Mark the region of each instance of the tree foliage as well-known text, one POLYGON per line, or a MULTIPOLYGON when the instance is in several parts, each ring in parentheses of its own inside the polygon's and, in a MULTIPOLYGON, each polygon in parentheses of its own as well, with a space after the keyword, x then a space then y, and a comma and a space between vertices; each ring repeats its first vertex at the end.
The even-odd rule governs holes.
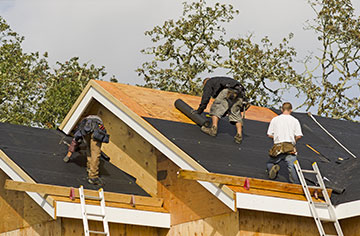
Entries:
POLYGON ((200 94, 199 84, 200 80, 199 75, 203 72, 213 72, 214 67, 209 64, 214 63, 221 58, 219 51, 224 42, 225 28, 220 24, 226 22, 230 22, 238 12, 230 5, 216 3, 214 7, 208 7, 204 1, 190 3, 184 2, 183 16, 178 20, 168 20, 161 26, 156 26, 150 31, 145 32, 157 46, 151 47, 141 51, 145 54, 153 55, 153 60, 149 62, 145 62, 137 71, 140 76, 144 76, 146 87, 157 88, 162 90, 175 91, 183 93, 200 94))
POLYGON ((93 65, 84 64, 80 65, 78 58, 72 58, 68 61, 64 63, 57 62, 58 68, 52 71, 47 62, 47 52, 41 57, 38 52, 32 53, 24 53, 21 47, 24 38, 12 31, 4 19, 0 17, 0 122, 6 122, 41 127, 56 128, 65 116, 81 92, 84 87, 90 79, 98 79, 105 74, 104 67, 97 68, 93 65))
POLYGON ((296 54, 295 49, 289 46, 289 40, 294 36, 291 34, 275 47, 268 37, 264 37, 261 41, 262 45, 253 42, 250 35, 246 38, 235 38, 229 40, 226 44, 229 51, 229 58, 225 60, 221 66, 229 69, 229 73, 236 79, 246 86, 247 95, 254 105, 267 106, 273 106, 282 102, 282 96, 283 92, 292 87, 300 91, 303 84, 303 78, 292 68, 292 63, 296 54), (277 83, 273 87, 271 83, 277 83))
POLYGON ((311 85, 305 90, 306 100, 303 105, 308 109, 312 107, 317 107, 317 114, 334 118, 352 120, 360 115, 359 99, 360 85, 359 75, 360 67, 360 18, 354 15, 354 9, 350 0, 310 0, 309 2, 317 16, 313 22, 309 23, 309 28, 315 31, 322 46, 321 51, 321 55, 314 57, 318 62, 318 66, 311 68, 306 63, 306 79, 311 85))
POLYGON ((183 16, 177 21, 171 20, 167 21, 161 26, 155 26, 153 30, 144 33, 151 36, 153 42, 158 45, 141 51, 145 54, 152 55, 153 60, 145 63, 137 71, 140 76, 144 76, 145 86, 153 88, 197 95, 201 93, 201 82, 200 76, 205 72, 210 73, 220 68, 226 71, 229 75, 242 82, 246 88, 248 97, 257 105, 270 106, 277 104, 281 101, 281 92, 292 84, 296 89, 302 79, 292 67, 291 63, 296 55, 296 51, 289 45, 289 40, 292 36, 291 34, 276 47, 270 42, 269 38, 265 37, 261 40, 261 45, 253 42, 251 35, 243 38, 240 37, 225 39, 226 31, 224 25, 232 20, 239 11, 234 9, 232 5, 221 4, 217 3, 213 7, 207 6, 206 1, 202 1, 184 4, 183 16), (271 83, 277 83, 278 89, 271 89, 271 83))

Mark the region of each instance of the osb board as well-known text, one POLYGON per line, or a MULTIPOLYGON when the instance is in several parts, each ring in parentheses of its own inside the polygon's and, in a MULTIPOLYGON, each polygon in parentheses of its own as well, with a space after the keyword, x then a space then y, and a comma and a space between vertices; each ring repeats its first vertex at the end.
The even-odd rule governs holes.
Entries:
MULTIPOLYGON (((159 236, 166 235, 167 230, 153 227, 139 226, 133 225, 121 224, 109 223, 110 235, 123 236, 159 236)), ((66 236, 83 235, 84 230, 82 220, 74 219, 62 218, 62 236, 66 236)), ((103 231, 102 222, 89 221, 89 226, 90 230, 103 231)))
MULTIPOLYGON (((201 97, 189 95, 146 88, 122 84, 103 81, 95 81, 113 96, 140 116, 144 116, 154 118, 189 123, 193 123, 192 121, 175 108, 174 103, 177 99, 182 99, 192 107, 197 110, 201 100, 201 97)), ((246 118, 248 119, 266 122, 270 122, 271 119, 277 115, 274 112, 266 108, 251 106, 249 110, 246 113, 246 118)), ((212 101, 208 105, 205 111, 209 111, 212 101)))
POLYGON ((192 236, 196 235, 201 236, 241 236, 239 230, 239 221, 238 212, 232 212, 216 216, 185 223, 180 224, 172 226, 167 235, 165 236, 192 236))
POLYGON ((5 180, 10 178, 0 169, 0 233, 15 230, 21 228, 27 227, 32 225, 37 224, 51 220, 51 217, 35 202, 24 192, 13 191, 4 189, 5 180))
POLYGON ((342 230, 345 236, 359 236, 360 234, 360 217, 358 216, 359 217, 354 217, 346 219, 340 220, 340 224, 342 228, 342 230))
POLYGON ((181 179, 177 178, 177 172, 179 168, 162 154, 160 152, 156 152, 158 159, 157 167, 158 165, 158 197, 164 198, 164 208, 170 212, 171 216, 171 225, 175 225, 186 222, 192 221, 226 213, 231 212, 231 210, 221 202, 221 201, 195 181, 181 179))
MULTIPOLYGON (((243 236, 305 236, 318 236, 319 234, 315 223, 313 218, 271 213, 265 212, 246 210, 239 210, 240 228, 240 235, 243 236)), ((335 230, 332 224, 325 224, 325 232, 329 234, 336 234, 335 230)))
POLYGON ((106 155, 110 157, 110 162, 122 170, 136 178, 136 183, 152 196, 156 196, 157 191, 156 168, 156 157, 154 153, 154 147, 117 117, 107 109, 95 101, 93 101, 84 115, 89 114, 96 114, 101 117, 110 136, 110 141, 107 145, 105 142, 102 146, 102 150, 106 155))
POLYGON ((42 223, 19 229, 3 233, 0 233, 0 236, 51 236, 61 236, 61 221, 59 218, 58 220, 54 220, 47 222, 42 223))

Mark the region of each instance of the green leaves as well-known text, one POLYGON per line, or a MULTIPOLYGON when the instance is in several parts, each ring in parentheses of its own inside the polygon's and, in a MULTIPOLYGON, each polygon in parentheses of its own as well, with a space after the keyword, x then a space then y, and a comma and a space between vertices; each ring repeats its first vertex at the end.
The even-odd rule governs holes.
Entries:
POLYGON ((306 65, 306 72, 309 76, 309 80, 311 80, 311 87, 316 88, 316 96, 305 91, 307 98, 303 105, 308 110, 318 104, 317 110, 317 114, 332 118, 352 120, 358 118, 360 114, 359 105, 359 97, 360 87, 358 74, 360 70, 360 36, 359 32, 360 26, 360 18, 355 17, 353 8, 350 0, 311 0, 310 3, 317 16, 311 24, 310 23, 308 28, 314 30, 318 35, 317 39, 322 43, 322 54, 317 57, 319 66, 311 70, 306 65))
POLYGON ((168 20, 161 26, 155 26, 152 30, 145 32, 145 35, 150 36, 152 41, 157 45, 143 50, 142 53, 152 55, 153 61, 144 63, 141 67, 136 70, 140 76, 144 77, 146 87, 199 95, 201 91, 199 75, 204 72, 212 72, 218 66, 213 66, 221 57, 219 52, 220 46, 224 44, 223 36, 225 35, 225 30, 220 23, 223 22, 230 22, 237 13, 231 5, 221 5, 218 3, 213 7, 208 7, 204 1, 190 3, 184 2, 184 8, 182 17, 177 20, 168 20))
POLYGON ((97 68, 93 65, 84 64, 80 66, 79 58, 72 58, 68 61, 64 63, 57 62, 57 67, 53 72, 50 68, 46 59, 48 54, 45 52, 42 58, 38 52, 32 53, 23 53, 21 45, 25 38, 19 36, 16 32, 11 31, 10 27, 6 23, 4 19, 0 17, 0 121, 18 124, 41 127, 56 128, 63 119, 87 83, 91 79, 97 79, 104 75, 104 67, 97 68))
POLYGON ((247 90, 248 95, 255 104, 265 106, 272 106, 281 102, 281 91, 293 84, 301 84, 301 78, 292 67, 291 63, 296 55, 295 50, 288 46, 289 40, 293 37, 292 33, 276 48, 266 36, 262 40, 262 46, 252 42, 252 36, 241 38, 233 38, 225 40, 226 32, 224 24, 232 21, 239 12, 231 5, 217 3, 211 7, 204 1, 185 3, 183 13, 179 20, 168 20, 161 26, 156 26, 150 31, 144 32, 157 45, 143 50, 142 53, 153 56, 153 61, 144 63, 137 71, 139 75, 144 77, 146 87, 192 94, 201 95, 201 81, 200 76, 204 73, 211 73, 218 69, 225 70, 229 74, 243 83, 247 90), (276 89, 271 89, 268 83, 276 82, 283 86, 276 89))

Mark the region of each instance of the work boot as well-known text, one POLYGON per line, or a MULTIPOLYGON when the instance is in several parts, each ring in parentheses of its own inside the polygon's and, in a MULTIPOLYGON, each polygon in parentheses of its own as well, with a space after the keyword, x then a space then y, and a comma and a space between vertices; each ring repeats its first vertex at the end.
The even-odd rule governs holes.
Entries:
POLYGON ((67 163, 70 161, 70 157, 66 155, 63 159, 64 162, 67 163))
POLYGON ((241 144, 242 140, 242 135, 238 133, 234 136, 234 141, 239 144, 241 144))
POLYGON ((95 185, 103 186, 101 185, 105 184, 103 182, 99 177, 91 178, 88 177, 87 180, 88 178, 88 183, 95 185))
POLYGON ((216 136, 217 134, 217 127, 215 126, 209 127, 211 128, 204 126, 202 126, 201 129, 201 131, 211 136, 216 136))
POLYGON ((275 179, 277 176, 278 171, 280 170, 280 166, 276 164, 277 165, 273 165, 270 170, 268 174, 270 179, 275 179))

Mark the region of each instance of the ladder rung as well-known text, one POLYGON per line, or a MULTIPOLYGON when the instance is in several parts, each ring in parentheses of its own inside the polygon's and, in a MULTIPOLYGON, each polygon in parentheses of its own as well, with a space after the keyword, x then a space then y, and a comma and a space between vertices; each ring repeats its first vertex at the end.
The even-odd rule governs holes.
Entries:
POLYGON ((319 217, 320 220, 326 222, 335 222, 335 220, 328 218, 321 218, 319 217))
POLYGON ((308 188, 317 189, 321 189, 319 190, 324 189, 322 187, 318 186, 308 186, 308 188))
POLYGON ((329 204, 321 202, 314 202, 314 205, 320 207, 329 207, 329 204))
POLYGON ((318 173, 314 170, 300 170, 304 173, 311 173, 316 174, 318 173))
POLYGON ((107 233, 105 232, 99 231, 95 231, 89 230, 89 233, 98 234, 107 235, 107 233))
POLYGON ((85 196, 85 199, 97 200, 101 201, 102 199, 103 198, 92 196, 86 196, 85 194, 84 198, 85 196))
POLYGON ((102 214, 92 213, 85 213, 89 216, 93 216, 104 217, 106 216, 102 214))
POLYGON ((325 236, 337 236, 339 235, 335 235, 331 234, 332 235, 328 234, 325 234, 325 236))

